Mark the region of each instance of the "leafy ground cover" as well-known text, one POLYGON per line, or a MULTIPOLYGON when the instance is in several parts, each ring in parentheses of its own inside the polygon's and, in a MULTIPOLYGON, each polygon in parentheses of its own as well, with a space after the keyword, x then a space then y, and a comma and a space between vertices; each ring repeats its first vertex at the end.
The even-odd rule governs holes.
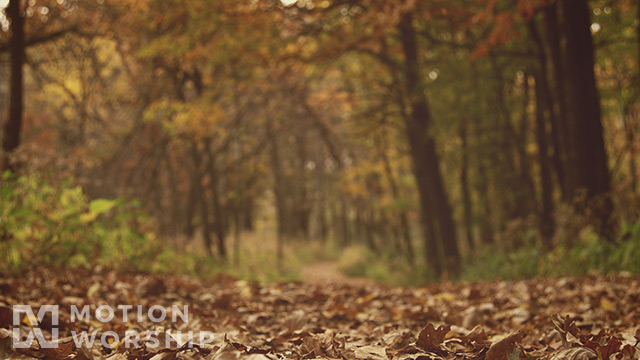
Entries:
MULTIPOLYGON (((471 359, 485 360, 518 359, 630 360, 638 358, 640 337, 640 277, 623 274, 618 275, 459 284, 444 283, 422 288, 391 288, 370 283, 352 284, 291 282, 269 285, 262 285, 222 275, 208 280, 187 277, 121 273, 104 269, 55 271, 50 268, 34 268, 22 275, 0 278, 0 358, 93 359, 301 359, 328 358, 355 359, 471 359), (11 306, 17 304, 61 304, 59 349, 40 349, 36 340, 30 349, 13 349, 11 345, 11 306), (99 305, 133 304, 148 309, 153 306, 189 305, 188 321, 154 323, 147 318, 124 321, 117 316, 111 322, 101 323, 94 320, 70 322, 70 304, 90 306, 92 316, 99 305), (162 334, 174 334, 178 341, 167 346, 153 347, 143 341, 136 348, 111 338, 110 350, 98 341, 91 347, 76 347, 71 337, 72 332, 81 330, 103 332, 112 331, 122 340, 127 330, 135 330, 142 334, 155 330, 162 334), (177 331, 212 331, 214 335, 213 343, 189 348, 188 339, 177 335, 177 331)), ((23 318, 20 330, 24 337, 33 324, 23 318)), ((48 321, 44 318, 38 322, 46 337, 48 321)))

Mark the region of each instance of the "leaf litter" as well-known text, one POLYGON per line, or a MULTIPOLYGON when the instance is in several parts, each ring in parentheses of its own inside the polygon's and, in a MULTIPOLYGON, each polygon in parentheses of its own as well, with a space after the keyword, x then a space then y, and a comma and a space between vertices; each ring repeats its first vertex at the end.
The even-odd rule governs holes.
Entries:
MULTIPOLYGON (((361 285, 290 283, 261 285, 221 275, 205 281, 187 277, 140 274, 123 274, 105 270, 55 270, 38 268, 20 276, 0 278, 0 359, 157 360, 190 359, 226 360, 231 359, 266 360, 270 359, 429 360, 629 360, 640 359, 640 276, 619 275, 460 284, 444 283, 422 288, 394 288, 366 283, 361 285), (12 305, 29 304, 35 309, 45 304, 60 305, 58 348, 42 348, 36 339, 28 349, 13 349, 12 305), (161 322, 153 322, 146 313, 141 319, 131 316, 126 322, 118 312, 110 322, 97 322, 93 315, 100 305, 108 305, 115 309, 120 303, 149 309, 156 304, 170 310, 172 305, 188 307, 188 321, 168 316, 161 322), (92 346, 76 346, 72 333, 96 331, 98 335, 92 346), (92 318, 71 320, 70 306, 89 306, 92 318), (184 334, 190 331, 194 334, 203 331, 213 332, 213 342, 202 344, 184 334), (156 344, 145 340, 145 335, 153 332, 172 338, 173 342, 156 344), (133 344, 124 342, 127 330, 140 333, 142 340, 133 344), (107 334, 105 338, 110 346, 106 347, 99 339, 107 334)), ((36 320, 46 339, 54 327, 46 316, 36 320)), ((26 317, 17 328, 23 339, 35 324, 26 317)))

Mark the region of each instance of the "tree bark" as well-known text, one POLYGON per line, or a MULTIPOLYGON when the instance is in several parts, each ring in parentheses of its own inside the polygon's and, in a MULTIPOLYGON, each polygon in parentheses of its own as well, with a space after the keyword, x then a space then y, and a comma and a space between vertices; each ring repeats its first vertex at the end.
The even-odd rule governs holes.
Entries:
POLYGON ((594 71, 594 48, 590 30, 590 14, 587 0, 564 0, 560 2, 561 14, 560 26, 562 37, 562 63, 565 76, 564 87, 566 98, 567 151, 566 162, 566 176, 567 188, 572 200, 584 196, 585 203, 579 202, 575 206, 580 212, 587 208, 590 210, 595 227, 600 234, 611 239, 614 227, 612 214, 613 206, 608 194, 610 190, 610 176, 607 163, 607 155, 604 142, 600 106, 594 71))
POLYGON ((412 161, 422 209, 423 226, 425 230, 425 249, 427 253, 427 260, 435 269, 437 275, 441 275, 444 269, 455 275, 459 269, 459 254, 452 214, 447 194, 443 184, 435 142, 431 133, 432 121, 426 96, 423 91, 421 81, 420 66, 418 60, 418 44, 410 13, 404 13, 399 25, 402 47, 405 59, 404 70, 404 79, 411 112, 409 116, 405 118, 405 125, 411 149, 412 161), (437 254, 438 245, 434 240, 435 238, 441 244, 444 256, 444 264, 437 254), (437 238, 430 234, 438 234, 437 238))
POLYGON ((345 199, 341 196, 340 201, 340 221, 341 225, 340 227, 341 233, 341 237, 343 246, 348 246, 351 242, 351 235, 349 225, 349 216, 347 203, 345 199))
POLYGON ((270 157, 272 170, 274 173, 274 191, 276 207, 277 227, 277 247, 276 252, 278 268, 282 270, 284 240, 285 226, 285 200, 283 190, 284 178, 281 165, 279 148, 273 126, 273 121, 268 118, 267 125, 267 134, 269 138, 270 146, 270 157))
MULTIPOLYGON (((551 82, 547 80, 549 92, 550 98, 557 100, 552 103, 553 116, 551 119, 552 133, 552 139, 554 147, 554 166, 557 175, 563 201, 570 201, 570 196, 567 190, 567 184, 564 167, 566 162, 566 138, 567 134, 566 125, 566 102, 563 83, 564 75, 563 67, 561 59, 560 40, 559 35, 558 5, 555 1, 553 4, 545 7, 543 11, 544 29, 545 38, 548 49, 546 53, 551 67, 545 72, 551 82)), ((546 62, 544 58, 539 60, 542 66, 546 62)), ((531 32, 535 39, 536 31, 531 32)), ((543 46, 541 39, 538 46, 543 46)))
MULTIPOLYGON (((553 99, 551 86, 548 80, 548 76, 551 76, 547 62, 547 56, 548 52, 545 48, 535 23, 535 20, 531 20, 528 24, 529 33, 535 45, 538 55, 538 64, 535 77, 536 110, 538 110, 538 105, 542 106, 539 110, 543 112, 544 120, 549 119, 550 127, 550 132, 544 131, 545 138, 550 133, 551 145, 553 151, 552 155, 549 155, 549 144, 547 139, 547 155, 551 162, 552 166, 556 173, 557 180, 561 193, 563 188, 564 174, 561 156, 561 149, 559 137, 558 110, 557 101, 553 99)), ((553 192, 553 184, 551 184, 551 192, 553 192)), ((544 193, 543 196, 543 209, 544 207, 544 193)))
POLYGON ((540 230, 546 247, 550 248, 550 242, 554 232, 553 209, 553 199, 552 195, 553 189, 553 185, 551 175, 551 167, 549 163, 548 145, 545 114, 551 114, 550 104, 545 101, 545 95, 544 82, 542 79, 545 75, 538 71, 535 76, 536 135, 536 139, 538 150, 538 159, 540 172, 541 192, 540 230))
POLYGON ((11 23, 10 28, 12 33, 10 43, 11 65, 9 116, 3 130, 2 149, 2 156, 0 166, 1 171, 7 170, 16 171, 18 165, 12 162, 11 155, 20 144, 20 140, 23 114, 23 67, 25 55, 25 44, 24 21, 21 12, 20 0, 10 0, 5 12, 11 23))
MULTIPOLYGON (((507 103, 505 91, 505 81, 502 68, 500 65, 496 56, 493 53, 490 58, 492 67, 496 81, 495 89, 496 95, 496 105, 502 118, 504 135, 501 136, 501 143, 503 152, 507 159, 506 178, 506 183, 509 187, 508 189, 513 195, 513 201, 508 201, 509 197, 505 197, 507 212, 508 216, 507 220, 527 217, 535 208, 535 202, 531 200, 535 198, 535 191, 530 172, 530 168, 528 158, 526 152, 526 117, 527 107, 525 102, 523 114, 519 133, 512 123, 512 117, 507 103)), ((524 95, 525 101, 529 101, 526 95, 524 95)), ((529 90, 526 86, 525 92, 529 90)))
POLYGON ((475 245, 473 234, 472 203, 468 177, 468 172, 469 168, 468 163, 468 147, 467 124, 467 120, 463 118, 460 125, 459 134, 462 146, 461 153, 462 157, 460 165, 460 183, 462 195, 463 209, 463 218, 465 229, 466 239, 470 251, 474 251, 475 245))
POLYGON ((227 255, 226 242, 226 230, 227 226, 223 213, 222 203, 219 185, 219 179, 220 175, 217 170, 215 153, 211 149, 210 139, 204 139, 204 149, 208 156, 207 168, 211 181, 212 202, 214 214, 214 231, 216 235, 218 252, 222 259, 226 261, 227 255))
MULTIPOLYGON (((405 209, 401 208, 399 211, 400 229, 401 234, 404 244, 405 252, 408 262, 412 267, 415 263, 415 259, 414 250, 409 230, 409 222, 407 213, 405 209)), ((400 191, 394 176, 389 159, 386 153, 386 147, 384 147, 380 152, 380 156, 382 160, 385 174, 391 190, 394 199, 400 199, 400 191)), ((382 144, 387 145, 385 141, 381 139, 382 144)))
POLYGON ((201 156, 196 141, 194 140, 191 145, 191 153, 194 164, 193 174, 194 180, 193 184, 196 196, 198 196, 200 207, 202 227, 203 237, 205 247, 209 256, 213 257, 213 253, 211 247, 212 245, 211 232, 209 220, 209 206, 207 200, 206 194, 203 190, 201 180, 202 182, 202 174, 200 169, 202 161, 201 156))

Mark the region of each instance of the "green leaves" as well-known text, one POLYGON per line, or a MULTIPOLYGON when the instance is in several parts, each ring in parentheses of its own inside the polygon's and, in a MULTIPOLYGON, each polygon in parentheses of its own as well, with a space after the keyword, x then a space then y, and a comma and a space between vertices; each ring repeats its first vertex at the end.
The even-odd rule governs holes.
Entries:
POLYGON ((149 233, 143 230, 145 219, 133 202, 128 202, 121 199, 108 199, 100 198, 89 201, 80 186, 70 186, 67 182, 52 185, 38 176, 31 175, 0 182, 0 193, 2 197, 0 204, 0 238, 7 241, 0 241, 0 266, 10 270, 20 270, 37 263, 73 266, 89 266, 100 263, 113 267, 151 268, 156 260, 156 254, 160 253, 160 241, 149 233))
POLYGON ((117 204, 116 200, 100 199, 96 199, 92 201, 91 201, 89 205, 89 208, 90 212, 100 214, 104 213, 110 210, 117 204))

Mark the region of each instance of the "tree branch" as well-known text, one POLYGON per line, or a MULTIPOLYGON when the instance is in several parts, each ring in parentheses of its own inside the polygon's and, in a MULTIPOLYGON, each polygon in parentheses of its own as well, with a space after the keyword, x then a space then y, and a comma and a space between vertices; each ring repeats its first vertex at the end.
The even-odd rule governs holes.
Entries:
MULTIPOLYGON (((68 33, 73 32, 77 29, 75 27, 71 27, 53 32, 48 34, 37 36, 27 39, 25 43, 25 47, 29 48, 28 47, 44 43, 55 40, 63 36, 68 33)), ((0 44, 0 53, 6 53, 9 49, 9 43, 5 42, 0 44)))

